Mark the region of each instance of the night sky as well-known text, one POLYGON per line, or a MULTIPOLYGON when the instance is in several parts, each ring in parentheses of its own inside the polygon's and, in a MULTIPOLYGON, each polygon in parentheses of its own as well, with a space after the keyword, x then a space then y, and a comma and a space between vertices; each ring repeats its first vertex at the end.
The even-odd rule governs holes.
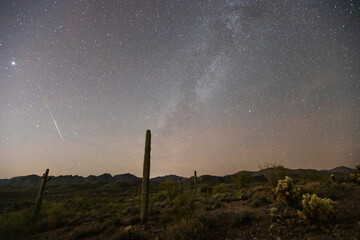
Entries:
POLYGON ((170 174, 190 176, 196 169, 199 175, 208 174, 220 175, 231 174, 241 170, 258 170, 258 166, 268 162, 280 163, 289 168, 305 168, 328 169, 342 165, 352 167, 360 161, 360 1, 285 1, 281 0, 263 1, 151 1, 147 0, 131 1, 0 1, 0 178, 42 173, 49 167, 51 175, 98 175, 103 173, 118 174, 129 172, 141 177, 146 128, 152 130, 151 176, 170 174))

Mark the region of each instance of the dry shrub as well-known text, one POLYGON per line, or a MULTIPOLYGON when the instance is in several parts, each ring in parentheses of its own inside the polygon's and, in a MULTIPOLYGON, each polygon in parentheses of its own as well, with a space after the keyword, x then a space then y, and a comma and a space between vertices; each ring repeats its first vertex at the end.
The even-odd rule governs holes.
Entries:
POLYGON ((265 191, 258 191, 254 193, 251 198, 251 203, 250 203, 252 207, 258 207, 267 205, 272 203, 273 201, 273 197, 271 192, 265 191))
POLYGON ((250 224, 253 219, 254 219, 254 212, 250 210, 239 210, 237 211, 236 211, 231 214, 231 218, 230 223, 232 227, 239 227, 245 225, 250 224))
POLYGON ((264 176, 267 180, 272 188, 275 188, 278 182, 278 180, 283 179, 285 176, 285 169, 283 166, 276 163, 271 163, 269 162, 262 165, 259 165, 260 170, 261 169, 264 176))
POLYGON ((191 239, 198 240, 205 240, 212 239, 212 237, 210 233, 209 228, 196 218, 195 219, 191 218, 189 219, 183 219, 178 223, 169 228, 167 236, 169 240, 187 240, 191 239))
POLYGON ((118 230, 110 239, 113 240, 143 240, 148 239, 145 234, 142 230, 136 227, 130 225, 124 228, 118 230))

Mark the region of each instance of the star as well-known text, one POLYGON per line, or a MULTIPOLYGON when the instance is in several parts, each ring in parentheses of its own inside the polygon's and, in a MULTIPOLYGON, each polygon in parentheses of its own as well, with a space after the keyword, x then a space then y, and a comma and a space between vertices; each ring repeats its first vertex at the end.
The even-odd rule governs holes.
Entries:
POLYGON ((12 66, 15 66, 16 64, 15 60, 14 62, 13 60, 11 63, 12 66))

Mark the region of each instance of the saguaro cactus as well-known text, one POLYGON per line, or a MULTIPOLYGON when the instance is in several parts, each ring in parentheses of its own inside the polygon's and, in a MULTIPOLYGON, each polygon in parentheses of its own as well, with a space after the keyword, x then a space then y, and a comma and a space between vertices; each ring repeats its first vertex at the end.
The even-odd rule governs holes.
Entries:
POLYGON ((150 161, 151 141, 151 134, 150 130, 147 130, 146 134, 145 149, 144 159, 143 168, 142 190, 141 213, 141 222, 146 224, 147 218, 148 203, 149 197, 149 187, 150 165, 150 161))
POLYGON ((195 169, 194 174, 194 188, 196 194, 197 191, 197 173, 195 169))
POLYGON ((49 169, 46 169, 46 170, 42 177, 42 181, 41 186, 38 193, 36 200, 35 207, 33 215, 33 218, 36 219, 39 213, 41 206, 42 199, 43 197, 46 184, 46 182, 50 180, 50 177, 48 177, 49 169))

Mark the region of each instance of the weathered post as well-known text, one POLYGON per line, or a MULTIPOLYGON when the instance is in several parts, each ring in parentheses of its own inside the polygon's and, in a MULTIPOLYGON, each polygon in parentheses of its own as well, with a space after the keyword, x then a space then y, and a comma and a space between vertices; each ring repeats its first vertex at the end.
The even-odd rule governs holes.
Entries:
POLYGON ((149 198, 149 187, 150 165, 150 161, 151 141, 151 134, 150 130, 147 130, 146 134, 145 149, 144 159, 143 168, 142 190, 141 213, 141 221, 143 224, 146 223, 147 219, 148 202, 149 198))
POLYGON ((37 218, 41 207, 42 199, 43 197, 46 184, 46 182, 50 180, 50 177, 48 177, 49 169, 46 169, 46 170, 42 177, 42 181, 36 200, 35 207, 33 215, 33 219, 35 219, 37 218))
POLYGON ((195 169, 194 174, 194 188, 196 194, 197 191, 197 173, 195 169))

